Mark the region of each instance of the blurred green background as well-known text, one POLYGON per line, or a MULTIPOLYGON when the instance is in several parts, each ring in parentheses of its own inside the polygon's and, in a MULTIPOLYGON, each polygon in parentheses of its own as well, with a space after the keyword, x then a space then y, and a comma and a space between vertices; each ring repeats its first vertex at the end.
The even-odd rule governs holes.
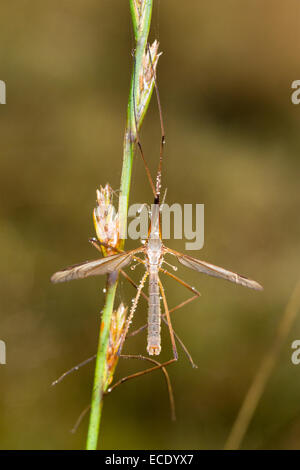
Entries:
MULTIPOLYGON (((150 39, 158 38, 164 53, 159 62, 158 75, 167 139, 163 186, 168 188, 168 203, 205 203, 205 247, 193 255, 252 277, 265 285, 263 293, 248 290, 180 268, 179 275, 202 291, 202 298, 174 314, 174 327, 189 349, 199 369, 193 370, 181 350, 179 362, 169 368, 177 406, 177 423, 171 423, 166 385, 159 371, 123 385, 105 399, 100 445, 105 449, 222 448, 253 377, 274 336, 277 325, 300 273, 299 266, 300 233, 299 204, 300 107, 291 103, 291 82, 300 78, 300 6, 298 0, 234 0, 222 1, 194 0, 185 3, 165 0, 155 3, 150 39)), ((63 372, 96 352, 105 279, 97 278, 69 284, 51 285, 48 278, 59 268, 98 256, 87 240, 94 235, 92 219, 96 188, 108 182, 117 190, 120 179, 124 125, 134 43, 127 1, 89 0, 21 0, 0 4, 0 79, 7 83, 7 104, 0 107, 0 191, 1 195, 0 266, 0 338, 7 343, 7 365, 0 366, 0 448, 5 449, 83 449, 89 420, 85 418, 75 436, 69 432, 83 408, 90 402, 94 364, 88 365, 52 389, 50 383, 63 372)), ((300 448, 300 368, 291 363, 291 341, 300 338, 300 317, 284 347, 241 448, 300 448)), ((157 108, 154 99, 142 129, 143 148, 153 170, 157 166, 160 134, 157 108)), ((135 158, 130 202, 151 202, 151 193, 139 156, 135 158)), ((188 292, 167 279, 165 285, 170 307, 188 297, 188 292)), ((145 333, 126 342, 126 353, 145 353, 145 333)), ((117 378, 137 370, 145 364, 127 361, 118 365, 117 378)), ((122 280, 116 300, 130 301, 134 291, 122 280)), ((147 307, 142 300, 134 320, 137 326, 145 322, 147 307)), ((169 338, 163 331, 163 358, 171 357, 169 338)), ((183 252, 184 241, 168 241, 168 245, 183 252)), ((139 268, 133 274, 137 280, 143 271, 139 268)))

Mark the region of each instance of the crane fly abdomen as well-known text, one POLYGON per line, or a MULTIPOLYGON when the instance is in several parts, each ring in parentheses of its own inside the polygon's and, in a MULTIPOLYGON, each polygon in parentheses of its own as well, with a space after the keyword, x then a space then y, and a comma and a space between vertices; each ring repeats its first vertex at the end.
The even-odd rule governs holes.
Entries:
POLYGON ((148 326, 147 347, 147 351, 149 355, 159 355, 161 351, 161 338, 160 334, 161 324, 160 297, 159 287, 158 282, 158 274, 156 266, 150 266, 149 281, 149 292, 148 315, 148 326))

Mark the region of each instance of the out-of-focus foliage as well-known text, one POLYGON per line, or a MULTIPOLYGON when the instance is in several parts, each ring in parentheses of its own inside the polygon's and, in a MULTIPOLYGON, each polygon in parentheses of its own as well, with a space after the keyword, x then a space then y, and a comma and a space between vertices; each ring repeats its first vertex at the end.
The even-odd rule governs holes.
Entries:
MULTIPOLYGON (((192 369, 181 350, 179 362, 169 368, 177 404, 177 423, 170 422, 168 399, 163 376, 158 371, 121 386, 105 399, 101 441, 103 448, 221 448, 253 376, 274 335, 275 328, 298 277, 300 240, 299 195, 300 108, 291 104, 291 82, 300 78, 299 44, 300 38, 300 6, 298 1, 231 0, 226 2, 165 0, 155 4, 151 39, 158 38, 164 53, 159 62, 158 73, 167 139, 163 186, 168 188, 168 203, 205 203, 205 246, 201 252, 191 254, 253 277, 266 287, 263 293, 254 292, 180 268, 179 274, 203 293, 199 300, 174 314, 174 327, 191 352, 199 368, 192 369)), ((0 107, 0 198, 1 202, 0 259, 0 338, 7 343, 7 365, 0 367, 0 448, 5 449, 82 449, 88 424, 85 419, 75 436, 69 433, 80 412, 90 401, 93 365, 86 366, 53 389, 49 384, 64 371, 96 352, 105 279, 99 278, 52 286, 48 279, 58 269, 99 255, 86 241, 94 234, 92 219, 96 188, 108 182, 118 190, 121 168, 122 146, 133 42, 128 5, 124 0, 32 1, 2 2, 0 9, 0 79, 7 83, 7 104, 0 107)), ((300 338, 300 319, 285 347, 242 446, 246 448, 300 448, 300 366, 291 365, 291 341, 300 338)), ((160 140, 157 107, 153 102, 141 133, 145 154, 153 171, 157 166, 160 140)), ((131 202, 151 202, 151 193, 141 161, 137 155, 133 173, 131 202)), ((188 293, 172 281, 164 280, 170 307, 188 297, 188 293)), ((126 353, 145 353, 145 333, 126 342, 126 353)), ((118 377, 133 372, 144 365, 135 361, 119 362, 118 377)), ((129 302, 135 291, 122 280, 116 302, 129 302)), ((145 323, 147 305, 142 299, 135 318, 136 326, 145 323)), ((163 335, 163 358, 171 357, 170 341, 165 331, 163 335)), ((184 251, 184 242, 169 240, 168 245, 184 251)), ((142 276, 141 266, 134 273, 136 280, 142 276)))

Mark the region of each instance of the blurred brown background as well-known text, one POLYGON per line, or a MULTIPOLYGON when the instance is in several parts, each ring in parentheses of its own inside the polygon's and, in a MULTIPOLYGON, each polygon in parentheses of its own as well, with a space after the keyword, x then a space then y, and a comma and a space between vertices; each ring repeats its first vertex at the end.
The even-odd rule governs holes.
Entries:
MULTIPOLYGON (((291 105, 291 82, 300 78, 300 6, 298 0, 246 0, 177 2, 166 0, 155 2, 151 38, 159 38, 163 52, 158 73, 167 139, 163 185, 168 188, 168 202, 205 203, 205 249, 190 254, 248 275, 265 285, 264 293, 254 292, 180 268, 179 275, 203 292, 201 299, 174 314, 174 327, 190 350, 199 369, 193 370, 181 350, 179 363, 169 368, 177 406, 177 423, 171 423, 165 381, 159 372, 124 384, 105 400, 100 444, 105 449, 222 448, 244 396, 259 365, 274 336, 274 332, 299 275, 300 222, 299 203, 300 106, 291 105)), ((0 448, 5 449, 79 449, 84 447, 88 421, 86 417, 75 436, 69 432, 83 408, 90 402, 94 365, 79 370, 53 389, 50 385, 55 378, 96 351, 100 311, 103 304, 104 278, 53 286, 48 280, 55 269, 98 256, 87 240, 94 232, 91 218, 97 186, 109 182, 115 189, 119 188, 125 115, 131 68, 131 50, 134 46, 127 0, 87 0, 21 0, 0 4, 0 79, 7 83, 7 104, 0 107, 0 190, 1 194, 0 267, 0 338, 7 343, 7 365, 0 366, 0 448)), ((300 366, 291 365, 291 341, 300 338, 300 318, 295 324, 245 438, 242 448, 300 448, 300 366)), ((144 149, 153 170, 156 166, 159 148, 159 121, 154 99, 144 124, 142 135, 144 149)), ((140 158, 136 157, 133 172, 131 202, 151 202, 151 193, 140 158)), ((170 307, 188 297, 188 293, 172 282, 164 280, 170 307)), ((145 353, 144 334, 127 341, 126 352, 145 353)), ((144 364, 125 362, 116 369, 118 378, 141 368, 144 364)), ((130 299, 134 291, 122 281, 116 301, 130 299)), ((146 304, 141 301, 134 324, 141 325, 146 317, 146 304)), ((170 342, 165 331, 163 335, 163 357, 170 357, 170 342)), ((168 245, 183 251, 185 243, 171 240, 168 245)), ((138 279, 143 271, 138 267, 134 274, 138 279)))

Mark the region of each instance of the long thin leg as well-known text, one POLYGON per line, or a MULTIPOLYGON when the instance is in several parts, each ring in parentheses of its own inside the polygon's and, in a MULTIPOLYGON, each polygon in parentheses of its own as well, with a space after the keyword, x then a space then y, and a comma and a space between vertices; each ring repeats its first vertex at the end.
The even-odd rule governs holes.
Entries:
POLYGON ((156 182, 156 197, 160 196, 161 183, 162 165, 164 149, 165 141, 165 133, 162 113, 162 109, 160 99, 158 87, 157 83, 155 70, 153 64, 149 43, 148 42, 147 47, 147 48, 149 55, 150 62, 152 70, 157 101, 159 112, 160 121, 161 129, 161 133, 160 156, 159 163, 156 182))
POLYGON ((77 431, 77 430, 83 419, 86 415, 90 409, 91 407, 90 403, 88 406, 86 406, 80 414, 73 427, 71 430, 71 433, 75 434, 77 431))
POLYGON ((140 283, 138 287, 137 293, 134 299, 131 307, 130 312, 127 318, 123 334, 122 335, 119 348, 118 355, 120 355, 124 342, 128 332, 129 327, 132 321, 134 313, 136 309, 139 298, 145 282, 149 274, 147 270, 142 278, 140 283))
POLYGON ((116 382, 113 386, 109 388, 106 394, 111 393, 112 390, 123 383, 129 380, 149 373, 160 368, 164 374, 166 379, 169 397, 170 402, 171 414, 172 420, 176 420, 175 411, 175 404, 173 392, 169 375, 166 369, 166 366, 173 362, 173 359, 162 364, 155 360, 151 358, 140 355, 122 355, 119 357, 126 359, 135 359, 144 360, 156 364, 156 367, 150 368, 143 371, 138 372, 125 377, 116 382))
MULTIPOLYGON (((176 339, 180 345, 187 357, 193 368, 198 368, 198 367, 194 362, 191 355, 183 342, 180 338, 176 333, 174 329, 173 328, 173 332, 176 339)), ((165 324, 168 326, 168 323, 164 315, 162 318, 165 324)))
MULTIPOLYGON (((121 269, 120 271, 124 278, 137 289, 139 287, 134 281, 125 271, 121 269)), ((147 295, 142 291, 141 290, 141 294, 146 301, 148 302, 149 299, 147 295)))
MULTIPOLYGON (((169 375, 165 367, 176 360, 173 359, 162 364, 155 360, 144 356, 138 355, 121 355, 120 357, 127 359, 131 359, 132 358, 136 359, 145 360, 156 364, 156 367, 150 368, 128 376, 121 379, 112 386, 104 395, 110 394, 112 390, 123 383, 133 378, 141 376, 153 371, 161 368, 164 374, 166 379, 169 397, 170 403, 171 412, 171 416, 172 420, 176 420, 175 409, 175 404, 173 392, 172 387, 170 380, 169 375)), ((71 430, 72 434, 76 432, 83 419, 91 408, 90 403, 80 414, 73 427, 71 430)), ((80 365, 87 362, 87 360, 81 363, 80 365)), ((89 359, 95 358, 96 355, 89 359)))
MULTIPOLYGON (((175 307, 175 308, 171 310, 174 311, 180 308, 199 297, 201 294, 193 287, 178 277, 173 274, 168 272, 167 270, 161 269, 162 272, 178 282, 179 283, 195 294, 194 296, 188 299, 175 307)), ((186 353, 193 367, 197 367, 194 363, 191 357, 191 356, 183 343, 181 345, 186 353)), ((170 309, 169 314, 171 311, 170 309)))
MULTIPOLYGON (((142 147, 139 136, 138 126, 136 110, 135 88, 136 84, 135 83, 135 74, 136 76, 135 72, 133 76, 134 77, 133 90, 133 105, 135 122, 136 134, 136 141, 143 161, 147 175, 150 184, 154 197, 156 197, 156 192, 152 177, 148 166, 146 161, 142 147)), ((135 55, 133 55, 134 65, 135 69, 136 65, 135 55)))
POLYGON ((124 250, 120 250, 116 247, 113 247, 108 244, 104 242, 100 242, 97 238, 93 237, 91 239, 90 237, 88 241, 89 241, 96 249, 102 253, 101 245, 102 247, 112 250, 116 251, 114 252, 116 253, 120 253, 124 250))
POLYGON ((158 276, 158 282, 162 296, 165 310, 165 312, 169 328, 170 335, 172 346, 173 351, 174 359, 178 360, 178 355, 176 347, 175 339, 171 321, 169 311, 165 294, 163 286, 158 276))
MULTIPOLYGON (((159 364, 155 366, 145 370, 147 371, 141 371, 130 375, 121 379, 117 382, 110 388, 108 389, 107 393, 110 393, 115 387, 128 380, 134 378, 144 375, 145 373, 149 373, 151 372, 167 366, 168 365, 176 361, 177 359, 175 358, 173 358, 161 364, 160 363, 156 363, 159 364)), ((144 356, 140 356, 141 359, 144 356)), ((148 358, 146 359, 150 360, 150 358, 148 358)))
POLYGON ((66 376, 75 371, 78 371, 79 369, 80 368, 87 364, 96 358, 96 354, 94 354, 94 355, 83 361, 70 369, 62 374, 59 378, 54 381, 53 381, 51 385, 54 386, 62 381, 66 376))
POLYGON ((198 299, 199 296, 197 295, 195 295, 191 297, 180 303, 176 306, 169 310, 170 313, 172 313, 177 310, 183 307, 194 300, 198 299))
POLYGON ((160 268, 160 271, 167 275, 195 294, 196 294, 197 297, 201 296, 201 293, 177 276, 162 268, 160 268))

